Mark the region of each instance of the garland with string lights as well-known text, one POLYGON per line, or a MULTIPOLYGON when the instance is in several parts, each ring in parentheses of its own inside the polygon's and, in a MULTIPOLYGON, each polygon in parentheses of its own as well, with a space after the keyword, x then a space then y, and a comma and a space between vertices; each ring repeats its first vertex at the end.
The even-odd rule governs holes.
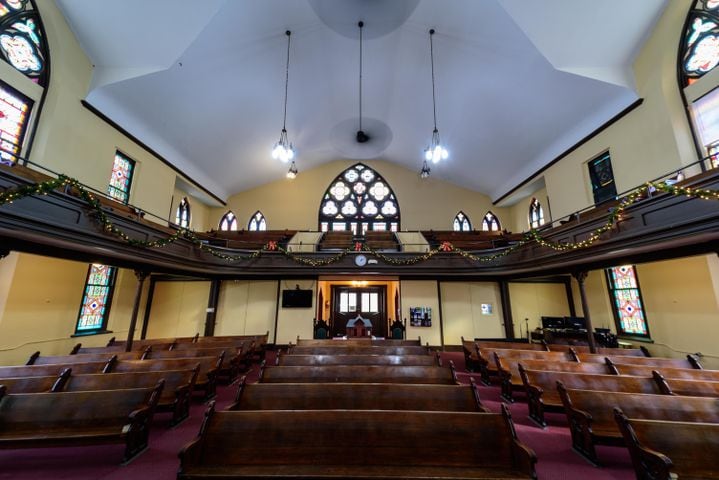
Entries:
POLYGON ((102 205, 95 194, 88 190, 77 180, 61 174, 58 178, 35 184, 16 187, 0 192, 0 207, 29 196, 46 195, 60 188, 76 190, 78 197, 85 201, 91 208, 90 216, 100 225, 103 230, 120 238, 131 246, 145 248, 161 248, 171 244, 180 239, 188 240, 201 250, 223 260, 234 262, 252 260, 260 257, 263 252, 278 252, 298 263, 314 267, 330 265, 339 261, 352 252, 366 252, 388 264, 400 266, 416 264, 430 259, 440 253, 457 254, 469 260, 477 262, 490 262, 506 256, 523 246, 533 241, 542 246, 558 251, 566 251, 587 248, 597 241, 603 234, 612 230, 621 219, 624 210, 635 203, 646 198, 649 193, 658 192, 707 200, 719 200, 719 191, 649 182, 635 190, 620 201, 618 205, 611 210, 604 225, 593 230, 586 239, 578 242, 561 243, 545 239, 535 228, 524 234, 523 239, 500 252, 489 255, 477 255, 455 247, 449 242, 443 242, 439 247, 409 258, 393 258, 364 244, 356 243, 354 249, 344 249, 335 255, 319 259, 298 255, 278 245, 276 241, 271 241, 262 248, 247 255, 231 255, 209 245, 195 234, 192 230, 181 228, 171 235, 165 238, 149 241, 133 239, 114 224, 102 209, 102 205))

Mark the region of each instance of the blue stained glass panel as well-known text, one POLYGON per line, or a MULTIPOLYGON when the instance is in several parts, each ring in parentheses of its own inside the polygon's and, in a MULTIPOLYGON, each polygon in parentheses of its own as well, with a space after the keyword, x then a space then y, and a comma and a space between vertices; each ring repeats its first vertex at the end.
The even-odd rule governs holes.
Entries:
POLYGON ((92 264, 89 269, 88 275, 78 321, 76 327, 76 332, 84 332, 103 329, 105 325, 106 315, 115 272, 115 268, 109 266, 97 264, 92 264))

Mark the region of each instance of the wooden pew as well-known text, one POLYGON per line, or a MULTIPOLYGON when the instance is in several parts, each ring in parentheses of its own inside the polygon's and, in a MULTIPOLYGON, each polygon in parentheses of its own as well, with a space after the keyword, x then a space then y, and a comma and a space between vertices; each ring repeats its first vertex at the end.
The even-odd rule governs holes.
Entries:
POLYGON ((358 355, 426 355, 431 353, 430 348, 419 346, 351 346, 347 347, 337 346, 326 346, 316 347, 310 346, 306 347, 302 346, 290 346, 288 349, 288 354, 299 355, 343 355, 347 354, 358 355))
POLYGON ((525 342, 512 342, 490 341, 476 339, 471 341, 466 339, 462 336, 461 338, 466 367, 470 371, 478 371, 481 365, 479 355, 477 351, 478 348, 494 348, 526 350, 546 351, 545 345, 525 342))
MULTIPOLYGON (((719 398, 719 382, 695 380, 671 379, 665 379, 665 384, 667 389, 664 393, 675 395, 687 396, 708 397, 719 398)), ((661 376, 657 372, 656 376, 661 376)))
POLYGON ((308 346, 367 346, 421 346, 421 339, 412 340, 404 339, 373 339, 370 337, 364 337, 341 339, 302 339, 298 336, 296 340, 296 345, 305 347, 308 346))
POLYGON ((682 397, 667 395, 654 395, 630 393, 568 389, 559 381, 557 388, 567 416, 574 450, 595 465, 599 464, 596 449, 596 445, 625 446, 624 440, 614 418, 613 407, 619 407, 632 418, 719 423, 719 399, 714 399, 695 397, 682 397))
POLYGON ((529 414, 529 418, 541 427, 547 426, 544 415, 545 411, 563 412, 564 407, 556 387, 558 382, 562 382, 566 388, 574 389, 593 390, 612 392, 639 393, 660 395, 665 393, 667 388, 662 377, 636 377, 612 375, 602 375, 582 374, 566 372, 540 371, 525 370, 523 367, 520 372, 527 394, 529 414))
MULTIPOLYGON (((622 348, 597 347, 595 353, 598 354, 608 356, 624 356, 647 357, 651 357, 651 355, 645 347, 633 348, 632 349, 622 348)), ((573 350, 577 353, 587 354, 591 353, 589 346, 575 345, 547 344, 547 346, 549 351, 568 351, 573 350)))
POLYGON ((44 393, 53 391, 56 388, 61 388, 63 384, 70 375, 70 368, 63 370, 62 375, 56 376, 18 377, 12 378, 0 378, 0 385, 4 385, 7 389, 7 393, 44 393))
POLYGON ((350 383, 387 383, 438 384, 453 385, 458 384, 454 364, 450 361, 450 368, 430 366, 386 366, 370 365, 366 366, 348 365, 313 366, 267 366, 263 363, 259 373, 259 382, 264 383, 333 383, 337 382, 350 383))
POLYGON ((534 453, 517 439, 508 409, 504 406, 502 414, 457 412, 377 411, 340 410, 324 411, 230 411, 214 412, 214 403, 208 410, 198 437, 180 452, 178 480, 213 479, 219 471, 224 478, 314 478, 369 479, 373 478, 434 479, 442 478, 485 479, 536 479, 534 453))
POLYGON ((100 353, 107 353, 111 355, 114 354, 124 352, 124 347, 119 346, 115 346, 87 347, 83 347, 80 342, 73 347, 69 353, 71 355, 77 354, 100 353))
POLYGON ((615 411, 615 418, 628 447, 637 478, 646 479, 652 478, 661 479, 719 479, 719 423, 701 423, 634 419, 626 417, 618 407, 615 411))
POLYGON ((195 368, 199 364, 200 366, 198 375, 193 388, 193 392, 198 391, 202 392, 202 399, 205 400, 214 397, 216 393, 217 377, 217 371, 221 368, 223 361, 223 356, 217 357, 200 357, 171 359, 115 361, 110 363, 103 373, 119 373, 142 372, 173 370, 190 370, 195 368))
POLYGON ((269 330, 265 334, 251 335, 223 336, 197 337, 197 343, 201 344, 207 342, 225 342, 229 340, 238 340, 252 343, 252 348, 246 348, 245 351, 256 360, 261 363, 265 358, 269 337, 269 330))
POLYGON ((690 368, 701 369, 702 367, 697 357, 688 354, 685 359, 650 357, 626 356, 616 356, 618 355, 609 356, 598 354, 589 354, 579 353, 576 355, 577 361, 585 363, 593 362, 598 363, 606 362, 607 357, 613 364, 622 364, 641 365, 658 367, 679 368, 690 368))
POLYGON ((469 386, 440 385, 359 383, 268 383, 246 384, 244 376, 240 383, 235 400, 227 409, 233 410, 390 410, 490 412, 482 405, 476 385, 473 380, 469 386))
MULTIPOLYGON (((608 364, 594 363, 583 363, 563 361, 563 362, 529 359, 519 359, 517 370, 519 373, 519 364, 525 369, 541 371, 558 371, 587 374, 615 374, 615 372, 608 364)), ((651 376, 651 370, 645 375, 637 375, 647 377, 651 376)))
POLYGON ((570 355, 565 352, 543 352, 512 350, 494 350, 494 362, 496 366, 500 380, 501 390, 501 394, 504 399, 510 402, 514 402, 513 393, 514 390, 524 390, 524 386, 519 371, 519 364, 522 360, 531 359, 538 359, 553 362, 569 362, 570 355))
POLYGON ((200 348, 195 344, 188 345, 195 345, 195 348, 182 349, 178 350, 151 351, 146 358, 153 360, 162 359, 197 358, 198 357, 214 357, 223 356, 224 360, 216 373, 217 381, 222 380, 227 384, 231 383, 238 378, 243 365, 245 358, 242 351, 242 347, 200 348))
POLYGON ((47 356, 41 356, 39 351, 31 355, 26 364, 27 365, 46 365, 51 364, 68 365, 80 363, 103 362, 108 362, 113 356, 120 360, 139 360, 146 357, 147 351, 120 352, 118 353, 94 353, 47 356))
POLYGON ((495 356, 495 352, 503 358, 514 358, 535 359, 553 361, 573 361, 574 359, 570 353, 562 352, 552 352, 533 350, 524 350, 488 347, 483 348, 480 344, 478 351, 481 366, 480 370, 483 383, 490 385, 490 377, 500 375, 495 356))
MULTIPOLYGON (((0 366, 0 378, 34 377, 35 376, 59 376, 69 365, 49 364, 51 365, 10 366, 0 366)), ((111 358, 109 362, 96 362, 77 364, 72 364, 73 371, 77 373, 102 373, 113 360, 111 358)))
POLYGON ((338 365, 394 365, 417 366, 442 366, 441 355, 437 352, 435 356, 425 355, 282 355, 278 353, 276 358, 275 365, 281 366, 338 365))
POLYGON ((163 387, 161 382, 153 389, 134 389, 82 392, 7 394, 5 387, 0 386, 0 448, 27 448, 38 447, 92 445, 111 443, 125 443, 125 451, 122 461, 127 462, 147 448, 150 425, 154 409, 163 387))
POLYGON ((170 426, 175 426, 189 417, 191 396, 199 371, 199 364, 194 369, 138 372, 134 373, 110 373, 102 374, 70 375, 66 381, 52 390, 70 392, 85 391, 150 388, 157 384, 160 380, 164 380, 164 387, 156 405, 156 411, 172 413, 170 426))
POLYGON ((617 373, 621 375, 644 376, 651 376, 653 371, 658 371, 664 378, 669 379, 702 380, 705 381, 719 382, 719 370, 693 369, 682 368, 660 367, 639 365, 611 364, 617 369, 617 373))

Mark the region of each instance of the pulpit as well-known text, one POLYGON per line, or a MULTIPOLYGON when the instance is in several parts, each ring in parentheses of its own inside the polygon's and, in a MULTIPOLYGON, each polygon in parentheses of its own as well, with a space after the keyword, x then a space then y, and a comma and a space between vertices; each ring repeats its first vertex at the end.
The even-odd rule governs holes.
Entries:
POLYGON ((349 320, 346 325, 346 333, 347 337, 366 337, 371 336, 372 323, 367 319, 365 319, 358 315, 357 317, 349 320))

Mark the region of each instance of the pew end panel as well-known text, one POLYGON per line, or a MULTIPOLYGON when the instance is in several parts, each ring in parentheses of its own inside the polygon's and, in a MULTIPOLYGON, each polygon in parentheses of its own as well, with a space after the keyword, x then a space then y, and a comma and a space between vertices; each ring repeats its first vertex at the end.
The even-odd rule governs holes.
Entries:
POLYGON ((614 410, 615 419, 622 435, 629 450, 631 459, 638 479, 675 479, 677 476, 670 472, 674 465, 669 457, 659 452, 646 447, 641 444, 629 420, 620 408, 615 407, 614 410))
POLYGON ((591 464, 595 466, 600 466, 596 450, 592 428, 592 416, 588 412, 575 408, 572 403, 571 399, 563 382, 557 381, 556 383, 558 392, 563 404, 567 416, 572 443, 572 449, 591 464))

